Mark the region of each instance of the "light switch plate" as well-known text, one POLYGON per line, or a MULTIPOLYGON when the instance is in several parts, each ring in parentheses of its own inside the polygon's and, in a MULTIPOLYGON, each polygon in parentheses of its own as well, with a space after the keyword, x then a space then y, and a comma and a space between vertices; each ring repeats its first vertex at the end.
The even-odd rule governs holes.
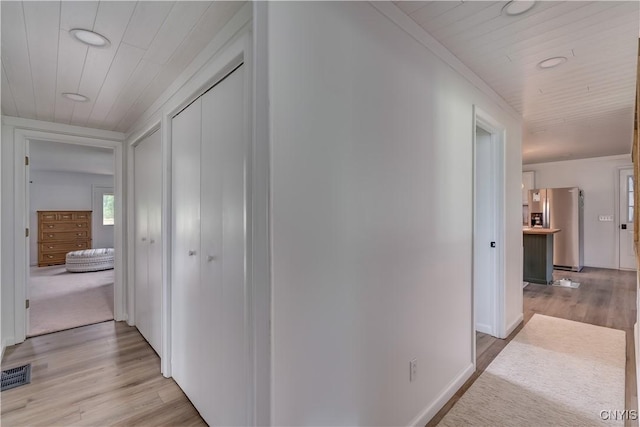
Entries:
POLYGON ((600 215, 599 217, 599 221, 604 222, 612 222, 613 220, 613 215, 600 215))

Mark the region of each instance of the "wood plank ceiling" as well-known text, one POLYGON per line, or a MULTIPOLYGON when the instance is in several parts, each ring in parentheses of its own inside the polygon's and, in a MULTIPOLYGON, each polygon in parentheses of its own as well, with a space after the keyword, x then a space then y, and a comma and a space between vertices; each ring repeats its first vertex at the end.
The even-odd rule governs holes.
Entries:
POLYGON ((596 1, 539 1, 525 14, 510 17, 502 10, 508 2, 465 1, 434 1, 430 2, 398 1, 397 5, 419 25, 454 54, 498 93, 524 118, 523 141, 523 163, 530 163, 631 153, 637 53, 640 21, 640 2, 596 1), (567 57, 567 62, 555 68, 541 69, 536 65, 543 60, 558 56, 567 57))
POLYGON ((221 29, 226 22, 243 6, 243 2, 161 1, 2 1, 1 6, 2 73, 1 104, 4 115, 125 132, 191 62, 221 29), (90 29, 110 39, 110 46, 106 48, 89 47, 74 39, 68 32, 75 28, 90 29), (61 96, 65 92, 80 93, 90 98, 87 102, 74 102, 61 96))

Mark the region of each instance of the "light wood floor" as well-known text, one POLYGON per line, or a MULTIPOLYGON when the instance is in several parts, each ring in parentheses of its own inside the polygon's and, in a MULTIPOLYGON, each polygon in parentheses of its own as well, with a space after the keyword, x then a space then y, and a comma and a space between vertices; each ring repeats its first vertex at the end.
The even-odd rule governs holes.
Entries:
POLYGON ((174 381, 160 376, 160 359, 135 328, 127 326, 124 322, 110 321, 27 339, 24 343, 6 349, 1 368, 6 369, 32 362, 31 384, 1 392, 1 426, 58 426, 81 425, 104 426, 110 425, 185 426, 207 426, 198 413, 174 381))
MULTIPOLYGON (((569 278, 582 284, 578 289, 570 289, 553 286, 530 284, 524 289, 524 321, 505 341, 477 332, 476 353, 476 371, 472 376, 426 426, 430 427, 436 425, 500 352, 532 317, 536 313, 607 327, 624 330, 627 338, 626 363, 625 407, 621 409, 637 410, 636 373, 633 328, 636 317, 636 272, 631 272, 605 269, 585 268, 581 273, 554 271, 554 279, 569 278)), ((638 422, 625 421, 625 426, 637 426, 638 422)))
MULTIPOLYGON (((121 322, 106 322, 32 338, 19 345, 8 348, 2 362, 2 370, 32 362, 32 384, 1 392, 1 421, 3 426, 101 425, 206 425, 174 381, 161 377, 158 357, 136 329, 121 322)), ((596 269, 587 269, 582 273, 555 273, 559 277, 571 277, 582 284, 578 290, 531 284, 524 291, 524 317, 526 322, 536 313, 625 330, 627 334, 626 407, 612 409, 637 409, 637 402, 633 336, 633 326, 636 314, 636 288, 635 273, 596 269)), ((519 326, 505 341, 482 334, 477 335, 477 371, 435 417, 428 425, 436 425, 459 398, 523 326, 519 326)))

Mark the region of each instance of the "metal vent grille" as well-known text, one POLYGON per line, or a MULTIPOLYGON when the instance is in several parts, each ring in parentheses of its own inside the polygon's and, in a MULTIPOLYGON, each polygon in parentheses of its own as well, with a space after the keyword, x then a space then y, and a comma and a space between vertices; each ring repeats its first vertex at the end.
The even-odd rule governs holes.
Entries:
POLYGON ((3 391, 23 385, 30 383, 31 364, 26 365, 2 371, 1 380, 1 391, 3 391))

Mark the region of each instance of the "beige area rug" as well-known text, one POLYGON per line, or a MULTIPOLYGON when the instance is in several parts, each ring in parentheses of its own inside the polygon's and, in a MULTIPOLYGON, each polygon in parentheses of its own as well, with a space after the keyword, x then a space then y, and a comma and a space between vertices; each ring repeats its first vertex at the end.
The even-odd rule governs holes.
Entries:
POLYGON ((536 314, 494 360, 440 422, 438 426, 565 426, 624 425, 623 421, 612 420, 615 411, 623 411, 625 404, 625 331, 617 330, 536 314))
POLYGON ((29 291, 30 295, 30 323, 28 335, 33 336, 100 322, 113 319, 113 293, 114 269, 96 272, 78 273, 67 273, 64 265, 47 267, 32 267, 30 271, 29 291))

